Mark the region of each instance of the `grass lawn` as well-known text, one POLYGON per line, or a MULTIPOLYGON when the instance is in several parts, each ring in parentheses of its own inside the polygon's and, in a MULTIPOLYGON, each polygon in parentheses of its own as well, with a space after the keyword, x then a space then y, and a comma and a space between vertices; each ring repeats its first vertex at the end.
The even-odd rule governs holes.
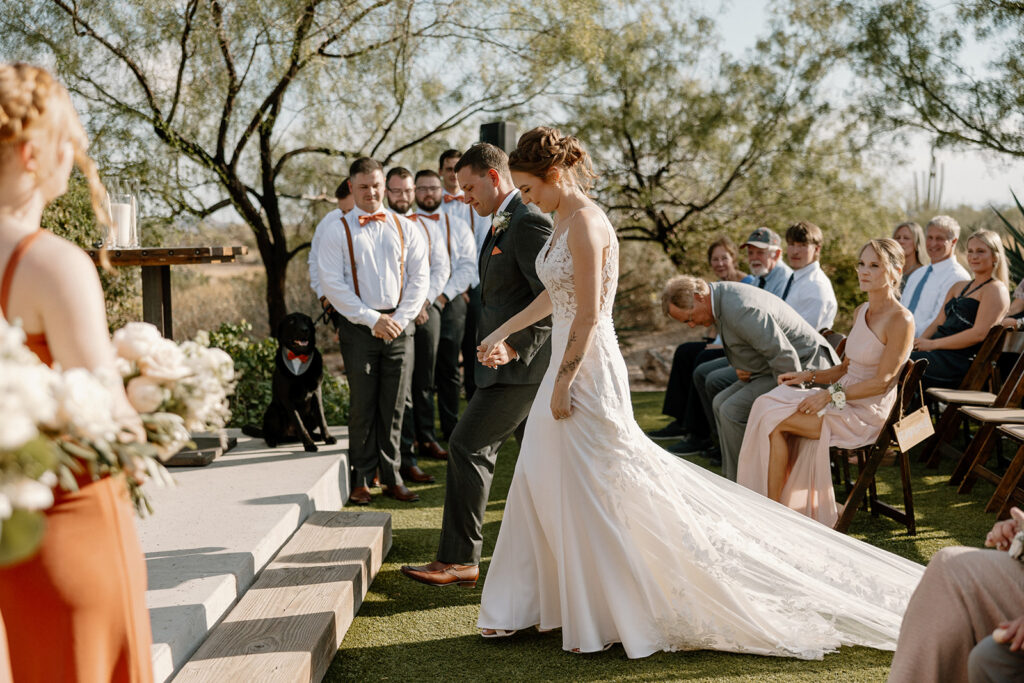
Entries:
MULTIPOLYGON (((581 656, 562 651, 560 633, 522 632, 509 639, 483 640, 475 628, 483 582, 476 589, 432 588, 404 578, 398 570, 402 564, 423 564, 435 558, 444 492, 445 462, 422 461, 420 465, 438 479, 438 484, 418 487, 422 501, 411 506, 377 496, 372 507, 393 513, 394 544, 328 672, 324 681, 410 681, 443 680, 501 681, 675 681, 884 681, 892 654, 864 648, 846 648, 817 662, 702 651, 658 654, 639 660, 629 660, 619 645, 606 652, 581 656)), ((946 461, 940 470, 928 470, 913 462, 913 484, 918 530, 916 538, 890 520, 859 513, 853 522, 852 535, 923 564, 939 549, 948 545, 980 545, 995 518, 982 510, 993 489, 981 481, 970 495, 960 496, 946 483, 953 464, 946 461)), ((501 520, 503 508, 514 468, 517 445, 511 439, 500 453, 485 523, 485 543, 482 570, 486 572, 501 520)), ((661 415, 662 392, 633 393, 634 412, 645 431, 664 425, 668 419, 661 415)), ((897 495, 884 496, 898 483, 898 468, 881 471, 880 495, 890 503, 902 499, 897 495)))

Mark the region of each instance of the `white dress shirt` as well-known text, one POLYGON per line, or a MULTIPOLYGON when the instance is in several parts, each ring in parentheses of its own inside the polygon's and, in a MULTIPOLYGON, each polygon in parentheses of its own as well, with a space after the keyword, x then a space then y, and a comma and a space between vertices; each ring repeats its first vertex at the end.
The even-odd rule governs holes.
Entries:
POLYGON ((927 272, 931 270, 927 280, 924 284, 915 309, 911 311, 914 315, 915 329, 915 337, 921 336, 935 319, 942 308, 946 296, 953 283, 972 279, 966 269, 957 262, 955 255, 929 266, 920 267, 910 274, 901 297, 901 303, 909 308, 914 293, 927 272))
POLYGON ((343 212, 339 209, 335 208, 326 214, 316 227, 312 239, 308 257, 308 263, 311 289, 312 288, 316 294, 318 299, 324 295, 320 285, 318 261, 317 260, 317 252, 322 236, 326 231, 325 226, 333 222, 340 222, 340 218, 343 212))
POLYGON ((438 223, 422 217, 410 211, 410 215, 404 216, 412 221, 411 215, 417 215, 414 224, 428 245, 429 284, 425 300, 428 305, 432 304, 442 292, 450 277, 451 269, 446 247, 445 236, 439 228, 438 223))
MULTIPOLYGON (((445 244, 450 268, 450 276, 442 291, 448 301, 460 295, 472 286, 474 279, 478 277, 477 258, 475 244, 468 227, 463 221, 438 211, 439 219, 436 223, 437 232, 445 244)), ((426 222, 431 222, 430 218, 424 218, 420 218, 426 222)))
POLYGON ((396 309, 391 317, 404 329, 420 312, 428 290, 430 277, 426 241, 421 227, 381 207, 372 213, 385 213, 385 221, 371 221, 360 227, 358 218, 368 213, 356 207, 343 217, 351 232, 360 293, 356 295, 346 235, 341 218, 329 224, 318 246, 318 274, 322 290, 336 311, 351 322, 372 328, 380 318, 379 310, 396 309), (404 258, 404 274, 401 269, 403 236, 405 245, 404 258), (403 235, 399 235, 394 220, 401 222, 403 235))
POLYGON ((815 261, 791 273, 792 282, 787 293, 783 290, 785 301, 817 331, 826 328, 831 328, 838 310, 837 302, 831 282, 821 269, 819 262, 815 261))

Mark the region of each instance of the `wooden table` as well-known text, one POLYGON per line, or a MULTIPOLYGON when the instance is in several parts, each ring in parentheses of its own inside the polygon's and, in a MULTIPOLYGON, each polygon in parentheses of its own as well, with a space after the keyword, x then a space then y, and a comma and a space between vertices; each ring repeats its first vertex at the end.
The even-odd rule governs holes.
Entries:
MULTIPOLYGON (((230 263, 249 252, 246 246, 229 246, 225 247, 175 247, 110 249, 107 253, 112 266, 141 266, 142 281, 143 321, 154 324, 167 339, 173 337, 170 274, 170 266, 177 265, 220 263, 230 263)), ((99 250, 87 250, 94 263, 99 263, 99 250)))

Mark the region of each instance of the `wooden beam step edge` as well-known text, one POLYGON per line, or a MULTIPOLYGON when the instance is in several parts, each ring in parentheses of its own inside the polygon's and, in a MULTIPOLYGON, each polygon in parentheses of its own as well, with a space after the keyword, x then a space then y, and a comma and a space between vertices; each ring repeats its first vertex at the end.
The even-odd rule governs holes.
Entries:
POLYGON ((265 569, 174 678, 175 683, 242 681, 321 682, 392 544, 391 515, 385 512, 344 510, 337 512, 313 512, 265 569))

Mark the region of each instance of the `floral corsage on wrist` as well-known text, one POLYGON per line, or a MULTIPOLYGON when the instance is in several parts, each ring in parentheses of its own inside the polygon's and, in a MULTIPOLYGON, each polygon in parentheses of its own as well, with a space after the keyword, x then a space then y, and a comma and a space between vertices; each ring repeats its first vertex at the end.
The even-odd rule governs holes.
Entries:
POLYGON ((492 225, 495 235, 496 235, 507 229, 510 221, 510 214, 506 212, 500 212, 492 219, 492 225))
POLYGON ((843 386, 838 383, 833 383, 827 387, 830 397, 830 402, 817 413, 818 417, 823 416, 829 406, 831 406, 838 410, 844 410, 846 403, 846 394, 843 386))

